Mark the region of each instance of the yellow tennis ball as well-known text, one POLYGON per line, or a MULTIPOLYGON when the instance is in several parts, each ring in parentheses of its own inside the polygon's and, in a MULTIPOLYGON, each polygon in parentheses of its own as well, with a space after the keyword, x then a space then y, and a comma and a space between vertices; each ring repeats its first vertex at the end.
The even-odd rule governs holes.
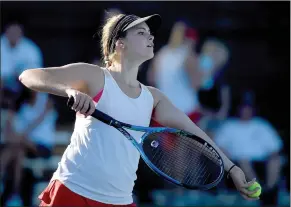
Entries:
POLYGON ((259 190, 255 193, 251 195, 248 196, 254 198, 255 198, 260 196, 261 194, 261 190, 262 190, 261 186, 258 182, 254 182, 249 188, 248 186, 248 190, 251 191, 256 190, 254 189, 259 188, 259 190))

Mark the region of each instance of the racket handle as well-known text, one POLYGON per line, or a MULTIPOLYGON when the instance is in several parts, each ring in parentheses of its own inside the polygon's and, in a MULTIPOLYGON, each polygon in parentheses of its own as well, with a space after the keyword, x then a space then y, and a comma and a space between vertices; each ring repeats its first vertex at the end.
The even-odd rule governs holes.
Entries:
MULTIPOLYGON (((97 119, 106 124, 113 126, 113 125, 116 126, 118 125, 118 121, 115 120, 115 119, 108 115, 102 112, 97 109, 96 108, 92 115, 91 116, 97 119)), ((67 106, 71 108, 73 106, 74 102, 74 98, 72 97, 70 97, 67 102, 67 106)))

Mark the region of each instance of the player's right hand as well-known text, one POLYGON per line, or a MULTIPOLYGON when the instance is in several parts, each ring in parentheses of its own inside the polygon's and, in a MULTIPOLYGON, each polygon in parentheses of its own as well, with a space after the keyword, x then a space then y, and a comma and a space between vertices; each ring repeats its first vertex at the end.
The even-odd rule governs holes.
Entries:
POLYGON ((69 98, 72 97, 74 98, 74 103, 71 109, 82 114, 86 117, 90 115, 94 112, 95 108, 95 105, 92 98, 88 95, 77 90, 73 89, 67 89, 66 92, 69 98))

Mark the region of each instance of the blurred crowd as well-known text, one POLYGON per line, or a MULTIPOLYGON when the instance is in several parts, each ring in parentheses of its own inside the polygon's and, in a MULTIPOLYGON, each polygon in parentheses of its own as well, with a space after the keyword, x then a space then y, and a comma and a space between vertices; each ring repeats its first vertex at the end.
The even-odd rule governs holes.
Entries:
MULTIPOLYGON (((151 60, 145 78, 148 84, 157 87, 171 100, 173 104, 188 115, 190 119, 205 131, 231 159, 244 170, 249 181, 255 176, 263 187, 263 194, 258 205, 278 205, 280 192, 288 186, 282 177, 282 168, 286 163, 285 159, 286 155, 282 154, 283 143, 279 134, 269 121, 256 114, 256 95, 251 91, 246 91, 240 95, 241 99, 240 103, 236 108, 236 113, 231 115, 230 110, 232 106, 231 88, 224 75, 225 70, 232 54, 226 44, 216 37, 211 37, 200 42, 199 32, 182 21, 173 24, 168 43, 157 51, 153 60, 151 60)), ((1 163, 1 201, 3 206, 13 206, 18 205, 31 206, 35 205, 36 185, 40 182, 48 182, 53 169, 44 177, 46 165, 54 155, 57 140, 57 118, 63 114, 57 111, 53 100, 50 95, 28 90, 19 83, 18 77, 22 71, 32 68, 44 68, 42 50, 30 39, 25 36, 23 25, 16 22, 11 22, 6 26, 1 38, 1 151, 0 155, 1 163)), ((136 190, 137 202, 144 203, 150 202, 162 205, 187 204, 187 200, 195 199, 190 205, 202 205, 194 194, 175 187, 152 175, 147 179, 137 182, 136 190), (153 181, 158 179, 158 183, 153 181)), ((224 179, 219 186, 209 193, 216 196, 231 191, 234 187, 230 180, 224 179)), ((145 166, 141 166, 139 172, 142 175, 149 173, 145 166)), ((100 59, 91 60, 93 64, 101 64, 100 59)), ((151 125, 158 126, 159 124, 153 119, 151 125)), ((230 200, 227 196, 223 199, 230 200)))
POLYGON ((4 206, 10 200, 17 203, 12 203, 9 205, 19 205, 32 206, 32 198, 35 182, 37 181, 33 171, 29 168, 24 167, 26 158, 34 160, 39 158, 47 159, 51 156, 54 145, 56 127, 57 113, 51 100, 48 94, 31 91, 22 86, 18 80, 18 76, 26 69, 33 68, 43 68, 43 59, 41 50, 33 41, 24 36, 24 29, 18 22, 12 22, 6 26, 4 34, 1 37, 1 152, 0 156, 1 162, 1 179, 3 187, 1 194, 1 201, 4 206))

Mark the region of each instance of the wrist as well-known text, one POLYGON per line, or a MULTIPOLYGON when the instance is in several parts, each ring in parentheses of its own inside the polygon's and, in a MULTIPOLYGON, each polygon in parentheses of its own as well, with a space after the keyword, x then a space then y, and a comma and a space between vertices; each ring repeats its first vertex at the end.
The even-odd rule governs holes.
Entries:
POLYGON ((235 164, 228 159, 226 160, 224 160, 224 169, 225 171, 229 171, 232 166, 235 164))
POLYGON ((235 170, 233 169, 237 167, 234 163, 229 169, 227 172, 226 176, 227 180, 231 175, 232 177, 232 172, 235 170))

